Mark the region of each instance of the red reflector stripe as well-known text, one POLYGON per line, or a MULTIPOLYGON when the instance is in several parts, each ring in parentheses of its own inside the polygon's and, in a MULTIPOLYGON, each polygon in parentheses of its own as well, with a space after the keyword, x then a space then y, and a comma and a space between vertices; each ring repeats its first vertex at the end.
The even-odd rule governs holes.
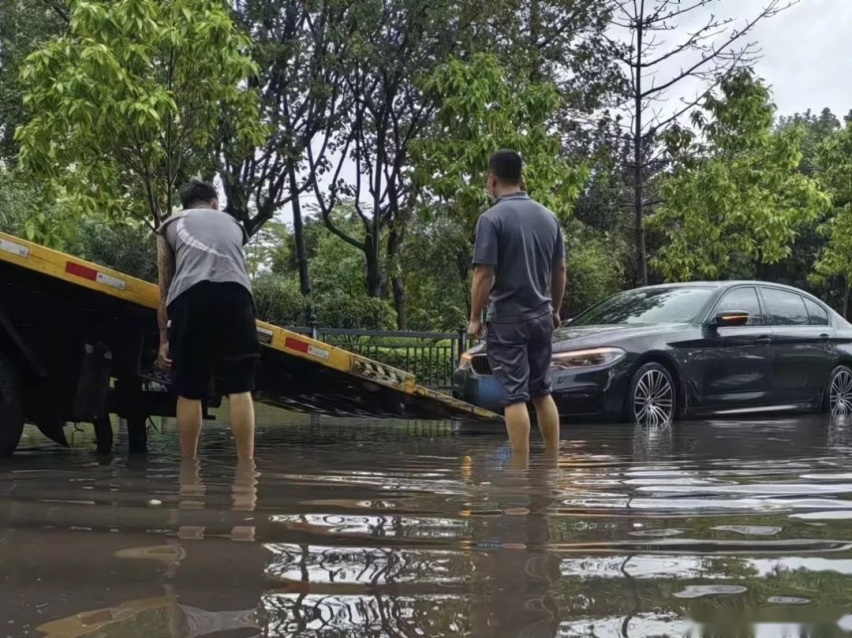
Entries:
POLYGON ((66 265, 65 271, 70 274, 93 281, 97 281, 97 270, 69 261, 66 265))
POLYGON ((285 340, 285 347, 289 349, 304 353, 308 353, 309 343, 289 337, 285 340))
POLYGON ((126 289, 126 281, 122 279, 100 272, 92 268, 73 262, 66 262, 65 272, 92 281, 118 289, 122 291, 126 289))

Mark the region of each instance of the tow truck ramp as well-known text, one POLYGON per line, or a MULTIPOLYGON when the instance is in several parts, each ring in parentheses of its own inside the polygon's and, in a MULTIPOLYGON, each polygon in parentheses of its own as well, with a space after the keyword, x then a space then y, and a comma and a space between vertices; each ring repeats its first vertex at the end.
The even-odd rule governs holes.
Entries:
MULTIPOLYGON (((38 377, 37 368, 55 371, 65 368, 47 360, 63 352, 77 352, 87 344, 102 343, 110 354, 112 377, 131 377, 129 360, 133 359, 133 373, 147 388, 151 381, 169 382, 151 368, 157 341, 156 310, 160 299, 157 286, 124 274, 0 232, 0 316, 11 328, 0 339, 0 354, 28 369, 23 378, 38 377), (50 346, 37 343, 46 339, 56 342, 50 346)), ((501 416, 419 385, 413 374, 258 320, 257 329, 262 348, 261 364, 257 373, 257 401, 284 409, 337 416, 412 419, 500 420, 501 416)))

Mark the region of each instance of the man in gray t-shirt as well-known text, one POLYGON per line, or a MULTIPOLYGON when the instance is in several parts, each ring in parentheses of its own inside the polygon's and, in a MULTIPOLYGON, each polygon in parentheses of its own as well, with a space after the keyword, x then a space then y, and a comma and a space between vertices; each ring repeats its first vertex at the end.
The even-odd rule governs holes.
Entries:
POLYGON ((514 450, 528 454, 530 421, 527 403, 532 399, 540 428, 548 450, 555 453, 559 443, 559 414, 551 395, 550 372, 553 328, 560 324, 559 314, 565 290, 564 244, 560 224, 553 213, 530 198, 523 189, 522 160, 517 152, 505 150, 494 154, 490 160, 487 188, 489 196, 497 202, 480 217, 477 225, 473 262, 472 308, 469 332, 478 337, 482 332, 482 313, 487 303, 486 326, 486 352, 493 375, 503 385, 506 425, 514 450))
POLYGON ((219 393, 229 397, 230 420, 239 459, 246 460, 253 458, 254 436, 254 407, 251 393, 254 389, 255 369, 259 355, 252 291, 243 249, 248 237, 241 224, 229 214, 218 210, 218 194, 212 185, 194 181, 181 190, 182 211, 167 219, 158 230, 158 264, 161 300, 158 316, 160 335, 159 366, 173 369, 173 387, 178 395, 177 417, 182 457, 186 459, 195 459, 202 425, 202 404, 213 380, 219 393))

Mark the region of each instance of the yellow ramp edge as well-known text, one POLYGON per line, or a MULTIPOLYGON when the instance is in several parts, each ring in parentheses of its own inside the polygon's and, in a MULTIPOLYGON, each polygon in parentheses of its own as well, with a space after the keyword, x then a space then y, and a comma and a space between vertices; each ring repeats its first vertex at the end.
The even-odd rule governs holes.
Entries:
MULTIPOLYGON (((258 333, 262 346, 296 357, 412 395, 436 401, 475 418, 501 420, 501 416, 446 395, 418 385, 413 374, 311 338, 262 321, 257 321, 258 333)), ((159 305, 159 291, 156 285, 91 262, 0 232, 0 260, 144 307, 156 310, 159 305)))

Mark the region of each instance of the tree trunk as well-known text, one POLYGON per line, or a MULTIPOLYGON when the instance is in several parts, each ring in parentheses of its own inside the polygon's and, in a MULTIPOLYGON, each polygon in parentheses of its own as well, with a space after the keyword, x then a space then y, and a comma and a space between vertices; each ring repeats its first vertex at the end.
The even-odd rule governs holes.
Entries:
POLYGON ((530 41, 530 50, 529 52, 531 65, 530 70, 530 81, 534 83, 541 81, 541 57, 539 53, 539 41, 541 26, 541 11, 540 0, 531 0, 529 5, 530 25, 529 23, 530 41))
POLYGON ((379 242, 371 230, 366 236, 364 242, 365 249, 366 269, 365 287, 368 297, 381 298, 383 286, 382 277, 382 271, 379 256, 379 242))
POLYGON ((388 251, 388 260, 391 270, 390 280, 397 319, 397 326, 398 330, 407 330, 407 318, 406 295, 404 277, 399 264, 400 254, 405 232, 403 228, 398 227, 395 221, 389 232, 387 249, 388 251))
POLYGON ((249 205, 249 195, 244 184, 230 172, 223 172, 222 177, 223 188, 227 199, 227 204, 225 211, 244 225, 247 233, 252 237, 257 229, 252 226, 249 205))
POLYGON ((394 303, 397 316, 397 329, 402 331, 407 330, 407 302, 404 280, 401 274, 395 274, 391 280, 394 299, 394 303))
POLYGON ((299 191, 295 164, 289 161, 288 172, 289 186, 291 194, 291 199, 293 211, 294 233, 298 265, 301 292, 303 296, 310 296, 311 290, 304 234, 304 227, 299 196, 299 191))
POLYGON ((648 285, 647 264, 643 218, 643 161, 644 157, 643 148, 642 112, 643 108, 642 99, 642 58, 644 15, 640 15, 637 22, 636 35, 636 56, 634 96, 634 120, 635 128, 633 137, 634 151, 634 208, 635 246, 637 262, 637 275, 642 285, 648 285))

